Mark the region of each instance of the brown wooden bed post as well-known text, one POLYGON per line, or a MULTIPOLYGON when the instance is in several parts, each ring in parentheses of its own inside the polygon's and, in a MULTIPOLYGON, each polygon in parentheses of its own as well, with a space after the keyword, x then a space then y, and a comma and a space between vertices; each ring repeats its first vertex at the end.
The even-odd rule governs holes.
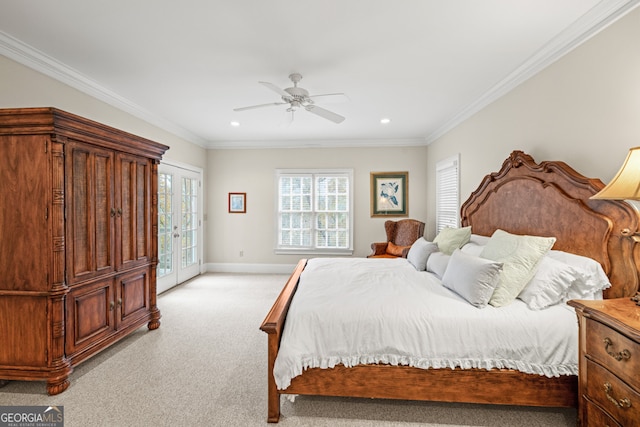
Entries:
POLYGON ((274 364, 278 349, 280 334, 267 332, 268 334, 268 422, 272 423, 276 423, 279 421, 280 413, 280 396, 278 392, 273 373, 274 364))
POLYGON ((292 299, 297 287, 300 276, 307 262, 307 259, 301 259, 280 294, 270 311, 261 325, 260 329, 268 334, 268 422, 273 423, 278 423, 280 416, 280 394, 277 388, 273 374, 274 365, 279 347, 281 335, 284 325, 287 312, 292 299))

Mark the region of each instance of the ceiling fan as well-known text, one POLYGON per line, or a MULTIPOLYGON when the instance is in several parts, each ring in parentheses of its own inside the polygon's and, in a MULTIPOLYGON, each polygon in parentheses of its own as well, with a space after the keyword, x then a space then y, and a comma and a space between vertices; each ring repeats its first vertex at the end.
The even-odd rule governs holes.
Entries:
POLYGON ((303 108, 307 111, 329 120, 335 123, 340 123, 345 120, 345 117, 333 112, 315 105, 314 98, 338 96, 347 97, 342 93, 335 93, 315 95, 309 95, 309 92, 305 89, 297 86, 298 82, 303 78, 299 73, 294 73, 288 76, 293 83, 293 87, 282 89, 272 83, 259 81, 258 82, 281 96, 282 102, 278 102, 235 108, 234 111, 243 111, 251 109, 290 104, 286 111, 293 114, 298 108, 303 108))

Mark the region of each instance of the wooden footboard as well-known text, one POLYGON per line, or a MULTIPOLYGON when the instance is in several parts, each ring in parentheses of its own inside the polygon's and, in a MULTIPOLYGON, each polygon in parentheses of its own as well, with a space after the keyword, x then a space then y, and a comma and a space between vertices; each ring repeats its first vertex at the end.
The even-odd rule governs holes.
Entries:
POLYGON ((280 343, 281 335, 292 298, 296 291, 300 276, 307 262, 307 259, 301 259, 263 322, 260 329, 268 334, 268 422, 279 422, 280 412, 280 394, 276 386, 273 374, 273 370, 280 343))
POLYGON ((308 369, 301 375, 292 379, 291 385, 285 390, 277 390, 273 370, 288 309, 307 261, 303 259, 299 262, 264 321, 260 329, 268 334, 268 422, 277 423, 280 416, 280 394, 291 394, 433 401, 556 407, 575 407, 578 401, 576 376, 565 376, 554 378, 522 373, 514 370, 452 369, 423 369, 404 366, 376 365, 362 365, 349 368, 340 365, 332 369, 308 369))

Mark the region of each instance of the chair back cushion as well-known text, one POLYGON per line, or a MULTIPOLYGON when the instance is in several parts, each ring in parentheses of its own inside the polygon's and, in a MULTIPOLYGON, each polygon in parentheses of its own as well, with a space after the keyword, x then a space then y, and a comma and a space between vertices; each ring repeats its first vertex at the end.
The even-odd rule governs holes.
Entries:
POLYGON ((385 222, 385 229, 387 236, 387 241, 399 246, 410 246, 419 238, 423 236, 425 224, 420 221, 412 219, 406 219, 398 221, 392 221, 390 220, 385 222))

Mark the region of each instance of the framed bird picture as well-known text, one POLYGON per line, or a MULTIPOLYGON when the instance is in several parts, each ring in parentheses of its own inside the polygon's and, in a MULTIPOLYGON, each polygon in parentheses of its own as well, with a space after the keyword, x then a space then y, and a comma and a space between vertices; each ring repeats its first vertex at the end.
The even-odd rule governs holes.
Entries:
POLYGON ((371 186, 371 217, 394 216, 408 216, 408 172, 370 172, 371 186))

